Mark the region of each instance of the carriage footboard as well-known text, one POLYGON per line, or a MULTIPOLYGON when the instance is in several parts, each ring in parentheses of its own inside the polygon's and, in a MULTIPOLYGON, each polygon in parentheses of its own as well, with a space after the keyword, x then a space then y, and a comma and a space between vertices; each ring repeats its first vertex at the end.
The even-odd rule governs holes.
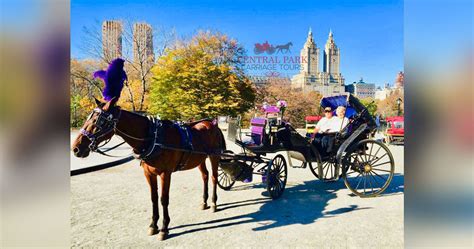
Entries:
POLYGON ((229 155, 226 155, 221 157, 221 159, 219 163, 219 167, 235 181, 243 181, 252 177, 253 168, 237 158, 233 156, 229 155))

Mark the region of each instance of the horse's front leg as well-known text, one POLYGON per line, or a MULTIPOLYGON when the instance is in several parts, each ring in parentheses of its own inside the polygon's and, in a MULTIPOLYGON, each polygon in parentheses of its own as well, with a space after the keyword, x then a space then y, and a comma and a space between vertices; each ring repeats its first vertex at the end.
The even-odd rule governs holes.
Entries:
POLYGON ((171 172, 164 172, 160 174, 161 182, 160 180, 161 186, 161 202, 163 210, 163 220, 162 227, 158 235, 160 240, 164 240, 168 237, 169 231, 168 227, 170 222, 169 211, 168 213, 169 197, 170 186, 171 176, 171 172))
POLYGON ((151 198, 152 202, 152 209, 153 211, 152 220, 148 230, 148 235, 153 235, 157 233, 158 233, 158 228, 157 223, 159 218, 158 201, 158 194, 157 177, 154 173, 149 172, 146 165, 144 165, 144 173, 148 183, 150 187, 151 198))

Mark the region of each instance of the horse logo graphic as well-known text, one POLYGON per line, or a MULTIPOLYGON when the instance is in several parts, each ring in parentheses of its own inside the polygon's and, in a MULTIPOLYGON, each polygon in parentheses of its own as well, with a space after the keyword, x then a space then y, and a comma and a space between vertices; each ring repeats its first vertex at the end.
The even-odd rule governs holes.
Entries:
POLYGON ((290 47, 293 45, 292 42, 289 42, 284 45, 279 45, 275 47, 277 53, 279 52, 286 53, 290 53, 291 51, 290 52, 290 47))
POLYGON ((264 42, 266 43, 259 44, 261 43, 256 43, 254 49, 254 53, 256 54, 260 54, 265 52, 270 55, 276 53, 274 52, 280 53, 278 52, 285 53, 290 53, 290 47, 293 45, 292 42, 289 42, 283 45, 274 46, 268 43, 268 41, 264 42))

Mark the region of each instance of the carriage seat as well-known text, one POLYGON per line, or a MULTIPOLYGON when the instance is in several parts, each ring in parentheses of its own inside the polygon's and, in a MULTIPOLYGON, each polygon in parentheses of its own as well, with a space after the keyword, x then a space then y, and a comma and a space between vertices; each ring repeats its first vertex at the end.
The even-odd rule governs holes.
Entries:
POLYGON ((250 133, 249 138, 244 140, 243 143, 247 145, 248 146, 259 146, 263 145, 263 140, 265 133, 265 127, 267 122, 267 118, 252 118, 250 122, 250 133))

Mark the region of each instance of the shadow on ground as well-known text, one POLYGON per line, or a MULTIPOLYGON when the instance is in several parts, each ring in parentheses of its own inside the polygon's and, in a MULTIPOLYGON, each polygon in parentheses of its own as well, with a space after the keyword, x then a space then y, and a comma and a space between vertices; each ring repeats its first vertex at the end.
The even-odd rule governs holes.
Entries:
MULTIPOLYGON (((361 207, 354 205, 325 212, 324 211, 330 200, 336 198, 336 191, 346 188, 342 179, 338 180, 340 181, 327 183, 317 180, 307 181, 303 184, 293 185, 287 185, 283 196, 279 199, 275 200, 265 197, 248 200, 219 204, 219 211, 253 205, 263 204, 258 211, 252 213, 198 223, 182 225, 170 228, 173 231, 186 229, 175 233, 170 232, 170 238, 204 230, 233 226, 248 223, 257 223, 259 226, 251 230, 260 231, 283 226, 295 224, 310 224, 321 218, 331 218, 342 214, 364 209, 371 209, 368 207, 361 207)), ((390 185, 382 195, 375 198, 382 198, 388 195, 401 194, 404 190, 404 176, 399 174, 395 174, 390 185)), ((247 184, 240 188, 245 189, 256 187, 264 188, 263 184, 247 184)), ((262 193, 265 195, 266 191, 262 193)))

